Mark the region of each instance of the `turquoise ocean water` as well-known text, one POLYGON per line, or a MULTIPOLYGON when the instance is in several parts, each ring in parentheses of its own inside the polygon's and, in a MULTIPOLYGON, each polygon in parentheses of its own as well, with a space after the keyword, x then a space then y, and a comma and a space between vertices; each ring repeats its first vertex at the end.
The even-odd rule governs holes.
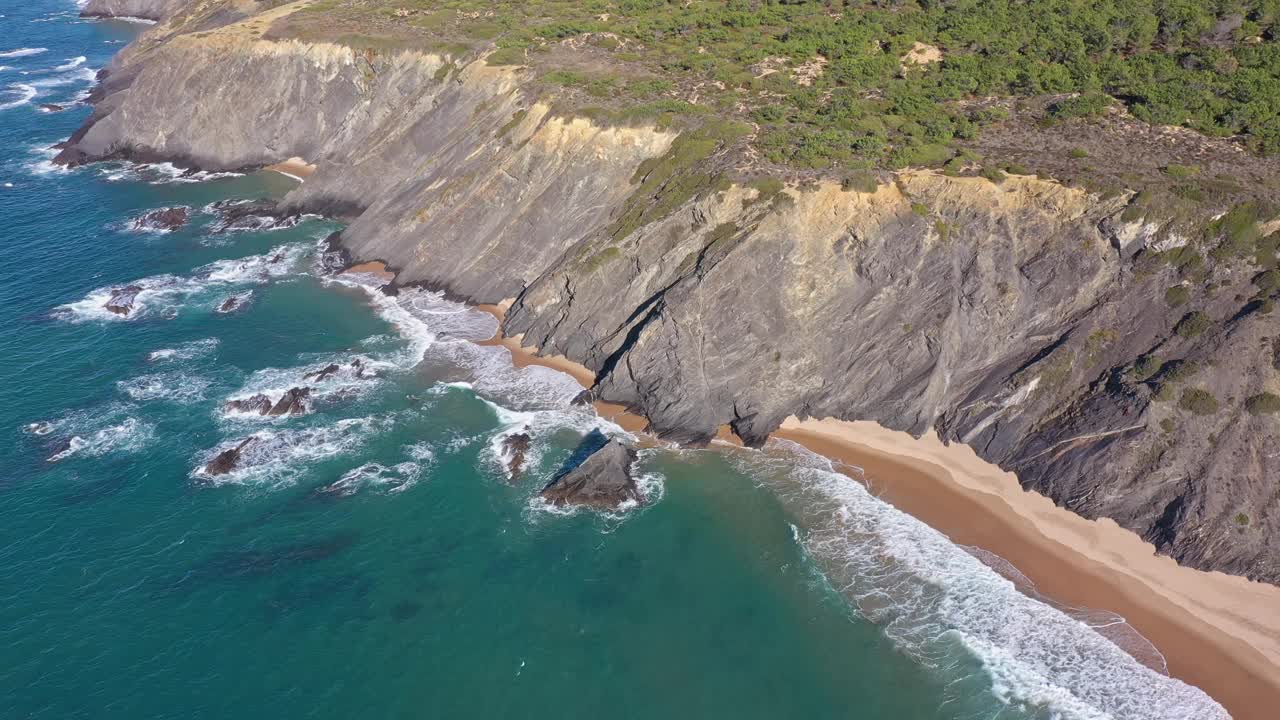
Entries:
POLYGON ((360 280, 326 276, 320 241, 337 227, 319 218, 270 232, 215 233, 207 204, 224 199, 278 197, 293 181, 271 173, 184 177, 164 166, 102 165, 67 172, 48 165, 49 146, 70 134, 89 111, 41 112, 38 103, 72 103, 91 86, 94 71, 144 26, 117 21, 82 22, 69 0, 0 4, 0 469, 0 718, 425 718, 429 717, 806 718, 1213 718, 1222 712, 1202 693, 1147 669, 1080 621, 1025 596, 961 547, 882 503, 819 458, 779 443, 764 451, 647 449, 641 462, 650 503, 614 516, 551 513, 535 501, 536 492, 589 432, 622 432, 567 402, 579 389, 568 377, 542 368, 514 371, 505 350, 473 344, 492 333, 492 318, 420 291, 385 299, 360 280), (340 374, 318 383, 311 414, 270 420, 226 413, 227 399, 284 392, 312 370, 358 358, 378 373, 372 380, 340 374), (496 450, 503 436, 524 429, 535 437, 531 471, 515 485, 507 480, 496 450), (215 479, 200 472, 211 455, 252 433, 261 438, 247 468, 215 479), (194 223, 167 235, 131 230, 128 221, 148 209, 190 206, 194 223), (124 319, 101 308, 113 286, 141 285, 137 309, 124 319), (248 300, 240 313, 213 312, 231 294, 248 300))

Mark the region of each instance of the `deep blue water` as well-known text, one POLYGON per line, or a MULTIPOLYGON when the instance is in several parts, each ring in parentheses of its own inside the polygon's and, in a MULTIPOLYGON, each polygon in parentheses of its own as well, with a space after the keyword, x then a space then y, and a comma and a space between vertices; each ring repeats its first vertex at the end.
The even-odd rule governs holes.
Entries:
POLYGON ((779 444, 766 451, 647 449, 641 461, 650 503, 614 516, 551 513, 536 502, 536 492, 591 432, 622 432, 567 402, 580 389, 566 376, 543 369, 514 370, 504 349, 473 344, 493 331, 490 317, 421 292, 390 299, 323 271, 320 241, 337 227, 317 217, 279 231, 217 233, 212 201, 280 196, 294 181, 269 173, 184 179, 168 168, 111 164, 66 171, 48 165, 49 146, 71 134, 89 111, 40 112, 37 103, 72 103, 139 25, 80 21, 68 0, 0 6, 0 345, 0 718, 536 717, 883 718, 1213 717, 1204 695, 1147 670, 1081 623, 1034 601, 938 534, 875 499, 819 458, 779 444), (377 377, 343 373, 316 384, 309 414, 268 420, 225 412, 225 401, 261 392, 275 397, 318 368, 359 358, 377 377), (524 429, 535 437, 531 468, 518 483, 507 479, 495 449, 503 436, 524 429), (193 223, 167 235, 131 230, 129 220, 152 208, 190 207, 193 223), (200 471, 212 455, 252 434, 258 438, 247 468, 216 478, 200 471), (143 288, 130 315, 115 316, 102 307, 114 288, 133 283, 143 288), (248 303, 235 314, 213 311, 232 294, 248 303))

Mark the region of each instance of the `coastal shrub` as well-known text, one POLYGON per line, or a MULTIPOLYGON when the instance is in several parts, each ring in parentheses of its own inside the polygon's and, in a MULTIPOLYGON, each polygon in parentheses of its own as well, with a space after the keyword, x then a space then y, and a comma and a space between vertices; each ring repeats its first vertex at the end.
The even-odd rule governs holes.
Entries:
POLYGON ((1163 365, 1162 361, 1151 355, 1144 355, 1135 361, 1130 373, 1130 376, 1136 381, 1142 382, 1152 377, 1158 373, 1163 365))
POLYGON ((1261 292, 1272 292, 1280 288, 1280 269, 1271 269, 1258 274, 1253 279, 1253 283, 1261 292))
POLYGON ((1245 527, 1249 525, 1250 519, 1248 515, 1242 512, 1240 512, 1234 516, 1233 520, 1237 525, 1241 527, 1245 527))
POLYGON ((1049 116, 1054 119, 1089 118, 1101 116, 1113 102, 1111 97, 1099 92, 1091 92, 1054 103, 1049 110, 1049 116))
POLYGON ((1171 433, 1175 430, 1176 426, 1175 422, 1170 418, 1165 418, 1160 421, 1161 430, 1166 433, 1171 433))
POLYGON ((1245 401, 1245 407, 1248 412, 1253 415, 1268 415, 1280 412, 1280 397, 1270 392, 1265 392, 1251 396, 1245 401))
POLYGON ((1191 165, 1171 164, 1162 167, 1162 171, 1167 175, 1176 179, 1188 179, 1199 174, 1200 170, 1198 166, 1191 165))
POLYGON ((1209 392, 1199 388, 1185 388, 1179 399, 1179 407, 1196 415, 1210 415, 1218 411, 1218 402, 1216 397, 1209 392))
POLYGON ((1186 338, 1193 338, 1198 336, 1211 327, 1213 323, 1210 317, 1206 314, 1200 311, 1195 311, 1186 314, 1175 327, 1175 332, 1180 336, 1186 338))
POLYGON ((994 167, 985 167, 979 172, 980 176, 994 183, 998 184, 1002 182, 1006 179, 1006 174, 998 168, 994 167))
POLYGON ((1171 307, 1178 307, 1187 303, 1190 299, 1190 292, 1188 288, 1182 285, 1177 285, 1167 289, 1165 293, 1165 302, 1171 307))
POLYGON ((1072 159, 1083 159, 1089 157, 1089 152, 1083 148, 1077 147, 1071 149, 1067 155, 1072 159))

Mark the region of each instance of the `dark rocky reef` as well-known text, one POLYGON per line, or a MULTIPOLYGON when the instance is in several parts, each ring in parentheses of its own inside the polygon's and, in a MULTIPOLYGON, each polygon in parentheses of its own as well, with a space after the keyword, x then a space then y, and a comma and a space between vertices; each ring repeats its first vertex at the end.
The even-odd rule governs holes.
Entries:
POLYGON ((224 411, 256 414, 266 416, 302 415, 310 410, 309 402, 312 392, 311 388, 303 387, 296 387, 288 390, 274 403, 269 397, 263 394, 256 394, 246 398, 230 400, 224 404, 224 411))
POLYGON ((631 471, 637 456, 636 451, 616 440, 609 440, 581 463, 558 474, 541 492, 542 499, 554 506, 582 506, 600 510, 614 510, 628 503, 642 504, 644 500, 636 484, 631 471))
POLYGON ((509 479, 513 484, 519 482, 523 475, 526 456, 530 448, 531 438, 529 434, 522 432, 507 435, 502 441, 501 448, 509 479))
POLYGON ((140 285, 129 285, 113 290, 111 297, 103 304, 107 310, 115 314, 126 316, 130 314, 134 308, 138 294, 144 290, 140 285))
POLYGON ((190 208, 185 206, 175 206, 150 211, 132 220, 129 225, 133 230, 160 232, 169 232, 183 226, 190 220, 190 208))
POLYGON ((211 476, 225 475, 236 469, 240 464, 244 451, 257 440, 256 436, 249 436, 235 446, 221 452, 206 464, 203 469, 204 473, 211 476))

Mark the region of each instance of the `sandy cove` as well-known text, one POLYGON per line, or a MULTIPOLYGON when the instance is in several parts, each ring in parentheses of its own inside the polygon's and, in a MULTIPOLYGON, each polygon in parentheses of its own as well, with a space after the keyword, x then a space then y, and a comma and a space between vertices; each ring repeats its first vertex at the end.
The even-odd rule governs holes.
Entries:
MULTIPOLYGON (((947 535, 954 543, 986 549, 1011 563, 1034 583, 1039 594, 1067 606, 1110 611, 1122 616, 1163 654, 1171 675, 1200 688, 1224 706, 1235 720, 1271 720, 1280 704, 1280 587, 1254 582, 1241 577, 1183 567, 1110 519, 1091 521, 1054 505, 1047 497, 1021 489, 1016 476, 978 458, 971 448, 960 444, 944 445, 932 431, 920 439, 870 423, 789 418, 774 436, 794 442, 834 460, 861 469, 861 477, 849 471, 851 479, 864 482, 878 497, 947 535)), ((481 344, 506 346, 516 367, 539 365, 566 372, 586 388, 594 385, 595 373, 564 356, 540 356, 535 348, 522 346, 520 336, 504 337, 500 330, 494 338, 481 344)), ((632 432, 643 433, 648 421, 615 403, 595 402, 597 413, 632 432)), ((511 301, 476 307, 502 320, 511 301)), ((390 275, 380 263, 367 263, 356 267, 390 275)), ((721 429, 720 439, 740 445, 726 427, 721 429)))

